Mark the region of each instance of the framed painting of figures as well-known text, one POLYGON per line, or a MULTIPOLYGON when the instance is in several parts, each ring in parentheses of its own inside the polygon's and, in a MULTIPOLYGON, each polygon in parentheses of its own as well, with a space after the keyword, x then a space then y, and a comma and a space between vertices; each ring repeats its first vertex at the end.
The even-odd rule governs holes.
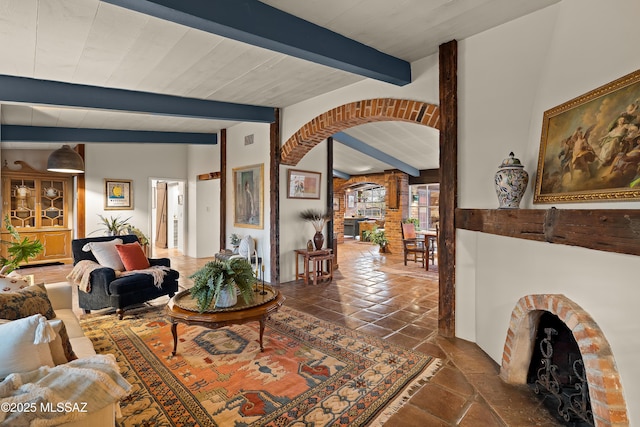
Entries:
POLYGON ((319 172, 306 171, 289 169, 287 176, 287 198, 306 199, 320 199, 321 173, 319 172))
POLYGON ((580 201, 627 200, 640 198, 640 70, 638 70, 545 112, 544 116, 534 198, 534 203, 547 203, 580 201))
POLYGON ((234 206, 234 226, 248 228, 263 229, 263 208, 264 204, 263 185, 264 181, 263 174, 263 164, 235 168, 233 170, 234 206))

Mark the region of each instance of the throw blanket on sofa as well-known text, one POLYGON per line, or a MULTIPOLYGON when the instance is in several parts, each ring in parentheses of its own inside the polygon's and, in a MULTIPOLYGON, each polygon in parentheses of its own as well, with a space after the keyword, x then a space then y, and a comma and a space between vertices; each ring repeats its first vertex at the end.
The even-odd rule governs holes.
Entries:
MULTIPOLYGON (((90 275, 93 270, 104 267, 91 260, 80 260, 74 267, 66 278, 73 283, 77 285, 79 289, 87 293, 91 291, 90 279, 90 275)), ((154 279, 154 285, 160 289, 167 272, 171 269, 169 267, 161 266, 153 266, 146 269, 121 272, 119 271, 115 271, 116 278, 117 277, 139 273, 152 275, 154 279)))
POLYGON ((45 366, 30 372, 10 375, 0 382, 0 406, 11 410, 0 412, 0 426, 25 427, 32 425, 43 426, 56 425, 80 419, 87 414, 119 401, 130 393, 132 387, 121 375, 114 355, 106 354, 78 359, 52 368, 45 366))

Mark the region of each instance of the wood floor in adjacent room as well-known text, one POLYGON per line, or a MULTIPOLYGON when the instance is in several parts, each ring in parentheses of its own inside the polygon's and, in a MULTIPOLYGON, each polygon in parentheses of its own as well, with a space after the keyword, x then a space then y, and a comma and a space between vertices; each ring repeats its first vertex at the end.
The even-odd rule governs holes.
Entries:
MULTIPOLYGON (((376 245, 350 240, 338 247, 338 267, 330 284, 306 285, 301 281, 284 283, 278 286, 287 298, 285 305, 315 316, 443 359, 444 365, 431 381, 414 393, 408 403, 388 421, 387 425, 395 427, 404 426, 428 427, 435 426, 487 427, 498 426, 560 426, 526 387, 506 385, 498 378, 499 366, 476 345, 465 340, 441 338, 437 334, 438 288, 436 265, 427 273, 418 263, 410 262, 404 267, 401 253, 380 254, 376 245)), ((172 259, 172 267, 180 271, 180 287, 190 288, 188 276, 212 258, 195 259, 183 256, 172 250, 156 250, 154 257, 167 256, 172 259)), ((63 281, 72 267, 68 265, 25 268, 22 274, 35 274, 36 282, 50 283, 63 281)), ((164 296, 153 303, 162 304, 168 300, 164 296)), ((507 331, 494 331, 505 335, 507 331)))

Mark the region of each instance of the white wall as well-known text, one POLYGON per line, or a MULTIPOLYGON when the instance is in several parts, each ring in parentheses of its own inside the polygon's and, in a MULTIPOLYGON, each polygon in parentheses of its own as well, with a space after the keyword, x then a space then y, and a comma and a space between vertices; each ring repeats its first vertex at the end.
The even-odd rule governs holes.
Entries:
POLYGON ((101 234, 98 214, 109 217, 119 216, 122 220, 131 217, 129 222, 149 236, 151 231, 151 197, 149 193, 150 185, 149 177, 158 177, 180 179, 186 179, 187 151, 187 145, 159 144, 99 144, 85 144, 86 228, 87 235, 93 232, 94 237, 101 234), (133 210, 104 210, 104 178, 132 180, 133 194, 133 210))
MULTIPOLYGON (((326 179, 327 173, 327 144, 326 140, 312 149, 295 167, 281 166, 280 172, 280 268, 281 282, 285 282, 295 280, 295 265, 296 261, 294 249, 306 248, 307 241, 313 238, 315 231, 312 225, 299 219, 299 213, 307 209, 315 209, 321 211, 326 211, 327 189, 326 179), (289 169, 321 172, 321 196, 319 200, 313 199, 287 199, 287 177, 289 169)), ((325 239, 324 247, 327 247, 328 240, 327 227, 323 232, 325 239)), ((302 262, 299 267, 302 272, 302 262)))
POLYGON ((257 123, 242 123, 227 129, 227 157, 226 216, 227 246, 231 247, 227 237, 234 233, 241 237, 250 235, 257 240, 257 247, 258 255, 263 258, 265 269, 265 281, 270 282, 270 213, 271 209, 270 200, 270 192, 274 189, 270 179, 270 125, 257 123), (264 178, 264 186, 262 190, 263 200, 263 229, 234 226, 234 205, 235 197, 233 173, 234 168, 249 166, 263 164, 264 178), (245 137, 249 135, 254 135, 254 143, 250 145, 245 145, 245 137))
POLYGON ((197 197, 196 214, 197 218, 196 223, 197 234, 196 241, 196 249, 197 257, 213 257, 220 249, 220 179, 213 180, 196 181, 196 191, 197 197))
MULTIPOLYGON (((467 208, 497 208, 497 200, 493 186, 493 175, 509 151, 514 151, 529 172, 531 184, 521 206, 528 208, 550 208, 544 205, 533 205, 532 198, 544 111, 640 68, 640 58, 634 48, 640 12, 640 2, 633 0, 606 2, 595 0, 564 0, 560 3, 459 43, 460 114, 459 135, 459 206, 467 208)), ((475 341, 496 361, 500 362, 511 312, 520 297, 535 293, 562 293, 590 313, 603 331, 611 346, 621 377, 632 425, 640 422, 640 373, 640 366, 636 361, 640 348, 640 328, 636 313, 640 290, 637 280, 638 257, 501 237, 458 230, 456 278, 456 332, 458 336, 475 341)), ((585 208, 638 209, 640 202, 610 202, 606 203, 558 204, 557 208, 585 208)))
POLYGON ((211 182, 203 184, 197 180, 197 175, 220 171, 220 150, 219 145, 190 145, 187 152, 188 165, 187 176, 187 187, 185 197, 185 204, 188 228, 187 230, 186 255, 197 258, 206 257, 211 257, 219 251, 220 215, 220 185, 219 180, 214 180, 217 184, 211 182))

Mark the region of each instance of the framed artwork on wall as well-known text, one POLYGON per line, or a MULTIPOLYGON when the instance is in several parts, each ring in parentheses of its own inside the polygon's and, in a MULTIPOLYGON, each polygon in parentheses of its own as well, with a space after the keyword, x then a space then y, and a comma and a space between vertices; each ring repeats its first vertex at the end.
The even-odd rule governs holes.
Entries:
POLYGON ((534 198, 534 203, 545 203, 604 200, 627 200, 640 198, 640 92, 640 70, 638 70, 545 112, 543 118, 543 124, 534 198))
POLYGON ((263 171, 264 164, 248 166, 233 169, 234 222, 234 226, 238 227, 263 229, 263 209, 264 201, 263 188, 264 184, 263 171))
POLYGON ((104 179, 105 187, 105 203, 104 210, 129 210, 133 209, 133 199, 132 180, 112 179, 104 179))
POLYGON ((296 199, 320 199, 321 177, 321 173, 319 172, 306 171, 289 169, 287 177, 287 198, 296 199))

